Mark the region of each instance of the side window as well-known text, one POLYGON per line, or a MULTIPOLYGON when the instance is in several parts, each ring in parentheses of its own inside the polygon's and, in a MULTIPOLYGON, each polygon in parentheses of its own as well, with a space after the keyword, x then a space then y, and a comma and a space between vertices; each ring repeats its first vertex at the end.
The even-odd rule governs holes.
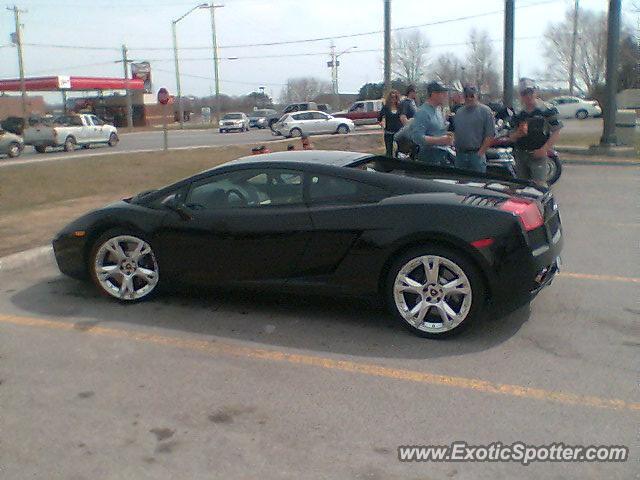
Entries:
POLYGON ((375 109, 375 107, 374 102, 366 102, 366 111, 369 112, 374 111, 375 109))
POLYGON ((350 111, 355 112, 365 111, 364 110, 364 104, 361 102, 357 102, 359 103, 355 103, 351 108, 350 111))
POLYGON ((199 181, 193 184, 185 200, 187 207, 193 210, 214 210, 236 208, 259 208, 267 206, 294 205, 303 203, 303 190, 302 173, 294 170, 273 169, 249 169, 219 175, 199 181))
POLYGON ((104 123, 101 119, 96 116, 91 116, 91 119, 94 125, 97 126, 103 126, 104 124, 104 123))
POLYGON ((570 103, 574 104, 575 103, 579 103, 579 100, 575 98, 570 98, 572 99, 568 99, 567 98, 566 103, 570 103))
POLYGON ((309 185, 308 190, 310 205, 335 204, 374 203, 385 197, 386 193, 383 189, 359 182, 327 175, 320 175, 312 174, 308 176, 309 185))
POLYGON ((308 113, 301 113, 293 116, 295 120, 309 120, 313 119, 313 117, 311 113, 307 112, 308 113))
POLYGON ((311 113, 313 119, 318 120, 324 120, 328 118, 328 116, 320 112, 315 112, 311 113))
POLYGON ((70 117, 70 125, 75 126, 83 126, 83 123, 81 117, 77 116, 74 116, 70 117))

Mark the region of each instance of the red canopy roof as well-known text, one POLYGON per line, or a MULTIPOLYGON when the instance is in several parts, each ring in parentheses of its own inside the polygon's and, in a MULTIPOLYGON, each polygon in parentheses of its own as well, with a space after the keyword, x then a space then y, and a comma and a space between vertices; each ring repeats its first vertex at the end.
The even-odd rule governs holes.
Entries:
MULTIPOLYGON (((56 76, 48 77, 25 78, 25 86, 27 91, 58 91, 62 90, 77 91, 104 90, 124 90, 128 87, 131 90, 144 90, 144 83, 142 79, 132 79, 101 77, 56 76)), ((0 91, 21 91, 20 79, 9 79, 7 80, 0 80, 0 91)))

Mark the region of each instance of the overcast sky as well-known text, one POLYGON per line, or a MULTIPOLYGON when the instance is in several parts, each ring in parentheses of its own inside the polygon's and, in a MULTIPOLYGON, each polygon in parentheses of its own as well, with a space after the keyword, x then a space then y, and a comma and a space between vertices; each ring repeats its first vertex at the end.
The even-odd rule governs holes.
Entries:
MULTIPOLYGON (((175 93, 175 81, 170 22, 201 2, 195 0, 20 0, 17 5, 28 12, 23 14, 26 76, 66 74, 71 75, 122 76, 122 64, 113 63, 121 58, 120 46, 124 43, 129 47, 131 59, 151 61, 154 89, 165 86, 175 93), (80 48, 64 49, 37 45, 72 45, 80 48), (88 50, 83 47, 98 47, 104 49, 88 50)), ((220 57, 239 57, 235 60, 221 60, 220 67, 221 89, 223 93, 238 95, 257 90, 263 84, 276 98, 288 77, 310 76, 330 80, 330 70, 327 65, 330 40, 274 46, 223 48, 230 46, 337 36, 381 30, 383 25, 383 0, 218 0, 225 7, 216 9, 220 57), (306 55, 275 58, 271 56, 305 54, 306 55)), ((477 18, 419 27, 432 44, 430 58, 449 51, 464 57, 466 45, 444 46, 466 42, 470 28, 486 29, 495 41, 496 63, 501 66, 503 23, 503 0, 452 0, 447 2, 427 0, 392 0, 392 28, 405 27, 482 14, 477 18)), ((196 10, 178 24, 183 94, 207 95, 213 88, 210 17, 208 10, 196 10), (192 51, 188 47, 204 47, 192 51)), ((573 0, 516 0, 516 39, 515 56, 516 74, 532 76, 541 69, 541 35, 548 23, 560 20, 567 9, 573 7, 573 0)), ((344 93, 356 92, 362 84, 382 80, 382 33, 335 39, 337 51, 358 47, 341 58, 339 90, 344 93)), ((16 48, 0 47, 0 78, 13 78, 18 76, 16 48)), ((3 9, 0 13, 0 46, 9 44, 9 34, 14 31, 12 12, 3 9)), ((604 11, 608 5, 607 0, 580 0, 581 8, 604 11)), ((631 10, 631 0, 624 0, 623 4, 626 20, 635 26, 638 22, 631 10)))

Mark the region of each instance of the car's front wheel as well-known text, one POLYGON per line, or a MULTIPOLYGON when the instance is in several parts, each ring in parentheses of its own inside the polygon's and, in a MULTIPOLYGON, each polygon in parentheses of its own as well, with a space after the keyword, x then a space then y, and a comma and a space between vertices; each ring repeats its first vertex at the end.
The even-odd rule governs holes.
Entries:
POLYGON ((134 302, 150 296, 157 288, 159 281, 159 270, 158 263, 151 245, 140 235, 118 229, 114 229, 106 232, 98 238, 93 247, 89 256, 89 271, 93 281, 102 293, 125 302, 134 302))
POLYGON ((111 147, 115 147, 119 142, 119 138, 117 134, 115 133, 111 133, 111 134, 108 141, 108 146, 111 147))
POLYGON ((349 128, 346 124, 342 124, 338 126, 337 131, 338 134, 345 134, 349 133, 350 129, 349 128))
POLYGON ((587 118, 588 117, 588 113, 587 110, 581 109, 577 111, 575 115, 577 119, 578 119, 582 120, 587 118))
POLYGON ((485 301, 485 289, 483 280, 476 266, 464 255, 450 249, 436 245, 426 245, 419 248, 412 249, 399 256, 393 263, 390 269, 386 287, 387 304, 396 318, 413 333, 419 336, 430 338, 443 338, 460 332, 469 326, 481 314, 485 301))
POLYGON ((20 144, 16 142, 12 142, 9 146, 7 150, 7 154, 9 158, 15 158, 19 156, 22 150, 20 144))
POLYGON ((302 131, 298 128, 294 128, 290 130, 290 136, 293 137, 301 137, 302 135, 302 131))
POLYGON ((65 152, 70 152, 74 151, 76 146, 76 142, 75 138, 70 136, 69 138, 68 136, 64 143, 63 148, 65 152))

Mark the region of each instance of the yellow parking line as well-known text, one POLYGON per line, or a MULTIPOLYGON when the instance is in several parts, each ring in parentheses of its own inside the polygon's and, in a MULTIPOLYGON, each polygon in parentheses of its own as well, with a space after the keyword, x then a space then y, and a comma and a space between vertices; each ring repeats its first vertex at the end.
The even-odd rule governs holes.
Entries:
POLYGON ((560 272, 557 276, 561 277, 586 280, 605 281, 623 282, 632 283, 640 283, 640 278, 609 275, 603 275, 589 274, 569 272, 560 272))
MULTIPOLYGON (((96 326, 87 330, 83 330, 83 334, 124 339, 173 347, 200 351, 210 354, 223 354, 237 357, 284 362, 295 364, 312 366, 327 369, 411 382, 471 390, 487 394, 494 394, 548 401, 564 404, 618 410, 640 411, 640 404, 617 399, 586 396, 515 385, 495 383, 479 379, 442 375, 410 370, 385 367, 380 365, 333 359, 329 358, 248 347, 215 341, 198 340, 158 335, 149 333, 96 326)), ((44 319, 0 314, 0 323, 70 331, 75 328, 73 323, 53 321, 44 319)))

